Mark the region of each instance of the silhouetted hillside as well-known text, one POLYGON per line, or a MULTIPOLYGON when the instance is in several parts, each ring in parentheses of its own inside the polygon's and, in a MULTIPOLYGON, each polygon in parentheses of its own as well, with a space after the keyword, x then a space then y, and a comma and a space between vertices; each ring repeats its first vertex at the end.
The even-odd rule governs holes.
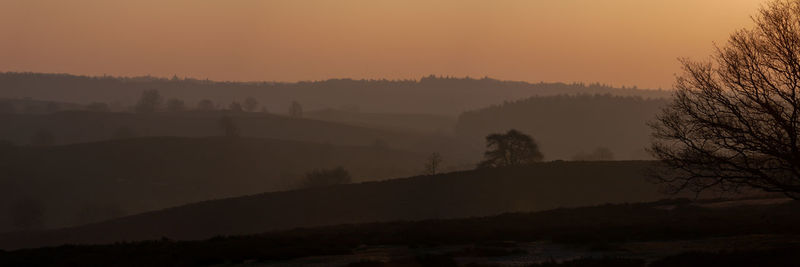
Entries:
POLYGON ((643 173, 649 162, 554 162, 519 168, 489 169, 366 183, 345 185, 294 191, 268 193, 243 197, 209 201, 68 229, 36 233, 18 241, 47 239, 20 246, 35 246, 68 242, 110 242, 124 240, 157 239, 163 237, 175 239, 201 239, 216 235, 247 234, 287 228, 384 221, 483 216, 519 211, 529 211, 610 203, 649 201, 665 197, 657 192, 657 187, 646 180, 643 173))
POLYGON ((160 137, 131 139, 49 147, 0 147, 0 232, 23 228, 56 227, 80 224, 205 200, 298 188, 304 174, 315 169, 342 166, 358 181, 383 179, 413 175, 421 171, 425 155, 375 147, 353 147, 268 139, 236 138, 185 138, 160 137))
POLYGON ((48 114, 0 114, 0 133, 0 140, 6 140, 18 144, 31 144, 35 136, 43 131, 51 135, 55 144, 67 144, 143 136, 170 136, 197 137, 220 136, 224 134, 218 122, 224 116, 230 117, 233 124, 243 136, 303 141, 337 145, 362 146, 370 146, 428 153, 439 151, 447 157, 449 164, 467 162, 479 156, 481 150, 471 151, 449 136, 395 131, 348 125, 330 122, 259 113, 212 111, 135 113, 73 111, 48 114))
POLYGON ((130 106, 137 100, 143 90, 157 89, 164 97, 183 99, 191 106, 203 99, 209 99, 225 105, 233 101, 240 101, 247 97, 254 97, 270 111, 285 114, 291 101, 298 101, 308 110, 345 106, 358 106, 363 112, 392 113, 422 113, 456 115, 461 112, 497 103, 538 95, 576 94, 581 93, 627 95, 650 97, 668 97, 669 91, 652 90, 618 89, 600 85, 567 84, 559 83, 531 83, 495 80, 487 78, 482 79, 425 77, 418 81, 412 80, 399 81, 335 79, 323 81, 288 83, 262 82, 220 82, 191 79, 168 79, 149 77, 126 78, 77 76, 64 74, 16 73, 0 73, 0 97, 18 98, 23 97, 87 104, 91 102, 103 102, 130 106))
POLYGON ((624 97, 608 95, 590 95, 534 97, 463 113, 459 118, 455 133, 469 144, 482 144, 483 137, 491 133, 503 132, 509 129, 517 129, 532 136, 539 144, 546 159, 582 159, 586 155, 599 149, 611 152, 613 159, 629 160, 634 159, 648 159, 649 155, 643 150, 649 143, 651 130, 646 124, 668 103, 668 99, 647 99, 639 97, 624 97))

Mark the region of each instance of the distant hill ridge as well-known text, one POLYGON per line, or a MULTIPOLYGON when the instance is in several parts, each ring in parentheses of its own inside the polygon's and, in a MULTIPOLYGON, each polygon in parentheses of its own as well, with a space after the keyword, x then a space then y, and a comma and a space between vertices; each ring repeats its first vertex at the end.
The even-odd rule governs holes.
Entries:
POLYGON ((54 101, 85 103, 96 101, 130 105, 136 101, 143 90, 158 89, 164 96, 185 99, 190 106, 205 98, 222 103, 242 100, 246 97, 254 97, 271 111, 286 112, 291 101, 299 101, 307 110, 356 105, 362 110, 368 112, 407 113, 422 113, 454 115, 464 111, 512 100, 538 95, 581 94, 608 94, 654 98, 669 97, 671 91, 618 88, 600 84, 532 83, 513 81, 504 81, 488 78, 477 79, 428 76, 417 80, 371 80, 331 79, 322 81, 296 82, 244 82, 214 81, 194 79, 142 77, 82 76, 63 74, 0 72, 0 97, 20 98, 25 97, 54 101))

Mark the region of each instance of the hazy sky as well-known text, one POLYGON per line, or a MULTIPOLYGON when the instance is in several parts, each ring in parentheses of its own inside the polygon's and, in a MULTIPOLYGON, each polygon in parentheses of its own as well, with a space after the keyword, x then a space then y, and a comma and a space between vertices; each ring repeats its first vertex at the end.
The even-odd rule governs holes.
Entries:
POLYGON ((317 80, 336 77, 367 78, 416 78, 430 74, 482 77, 530 81, 599 82, 655 88, 670 88, 678 68, 676 57, 705 58, 712 50, 712 41, 722 43, 733 30, 750 25, 750 17, 763 0, 395 0, 0 0, 0 71, 25 71, 85 74, 180 76, 221 80, 271 80, 280 81, 317 80))

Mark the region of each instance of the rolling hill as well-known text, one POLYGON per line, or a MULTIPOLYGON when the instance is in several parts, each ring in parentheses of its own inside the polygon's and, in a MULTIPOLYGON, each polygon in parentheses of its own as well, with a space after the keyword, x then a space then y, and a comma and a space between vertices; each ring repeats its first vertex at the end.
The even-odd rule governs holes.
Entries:
POLYGON ((65 111, 49 114, 0 114, 0 124, 8 127, 0 127, 0 140, 6 140, 18 144, 30 144, 38 132, 46 131, 52 136, 56 144, 68 144, 100 141, 123 137, 171 136, 190 137, 198 137, 221 136, 223 132, 219 125, 219 120, 224 116, 230 117, 243 136, 312 142, 325 144, 355 146, 371 146, 417 152, 429 154, 437 151, 444 154, 450 164, 460 164, 477 161, 481 150, 470 150, 450 136, 407 132, 382 129, 309 119, 259 113, 212 111, 163 112, 142 114, 137 113, 76 111, 65 111))
POLYGON ((202 138, 151 137, 45 147, 22 147, 8 146, 0 147, 0 215, 0 232, 26 227, 61 227, 80 224, 205 200, 297 188, 304 174, 314 169, 342 166, 350 172, 355 181, 378 180, 417 174, 422 170, 424 154, 373 147, 344 146, 272 139, 207 137, 202 138))
POLYGON ((65 243, 105 243, 126 240, 142 240, 166 237, 179 240, 208 238, 217 235, 250 234, 273 230, 352 223, 453 218, 494 215, 508 212, 544 210, 560 207, 571 207, 612 203, 649 201, 664 198, 655 185, 647 181, 644 174, 651 162, 551 162, 527 167, 468 171, 429 176, 289 191, 268 193, 202 202, 67 229, 11 234, 0 237, 0 243, 7 247, 13 244, 19 247, 50 245, 65 243))
POLYGON ((455 134, 466 144, 480 144, 485 136, 492 133, 503 132, 509 129, 516 129, 532 136, 538 143, 546 159, 553 160, 559 159, 566 160, 581 158, 580 155, 590 153, 599 149, 605 149, 617 160, 646 160, 652 158, 644 149, 649 145, 651 130, 647 124, 669 103, 668 99, 659 98, 651 99, 629 96, 597 95, 561 95, 533 97, 504 103, 462 113, 455 128, 455 134))
POLYGON ((138 100, 142 91, 155 89, 168 98, 180 98, 192 105, 205 98, 225 105, 233 101, 241 101, 247 97, 254 97, 270 111, 285 114, 291 101, 299 101, 306 110, 313 110, 355 105, 367 113, 416 113, 454 116, 462 112, 498 103, 534 96, 587 93, 592 94, 606 94, 651 97, 668 97, 671 91, 661 90, 644 90, 615 88, 598 84, 530 83, 491 79, 455 78, 430 76, 415 80, 403 80, 399 81, 335 79, 321 81, 289 83, 273 82, 223 82, 193 79, 142 77, 127 78, 106 76, 94 77, 62 74, 24 73, 5 72, 0 74, 0 97, 17 98, 29 97, 39 99, 86 104, 90 102, 102 102, 130 106, 138 100))

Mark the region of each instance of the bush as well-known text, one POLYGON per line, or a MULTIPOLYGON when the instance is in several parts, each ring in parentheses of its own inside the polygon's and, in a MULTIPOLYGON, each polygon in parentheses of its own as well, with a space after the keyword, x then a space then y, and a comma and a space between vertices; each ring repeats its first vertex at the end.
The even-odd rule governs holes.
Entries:
POLYGON ((329 186, 339 184, 345 184, 351 182, 351 176, 347 170, 340 166, 336 168, 332 169, 327 169, 315 170, 307 173, 303 182, 303 187, 307 188, 329 186))

